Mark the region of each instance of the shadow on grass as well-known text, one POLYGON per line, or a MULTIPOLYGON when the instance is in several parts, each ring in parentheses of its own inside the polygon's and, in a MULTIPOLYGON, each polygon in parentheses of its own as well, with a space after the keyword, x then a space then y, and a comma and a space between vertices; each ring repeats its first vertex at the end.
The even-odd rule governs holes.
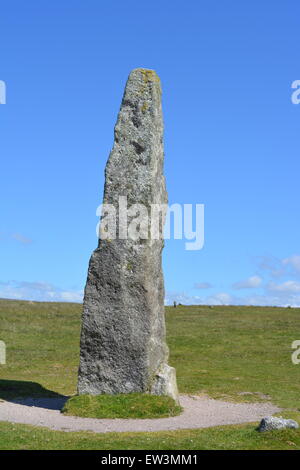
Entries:
POLYGON ((19 404, 55 410, 60 410, 69 397, 60 394, 45 388, 41 385, 35 382, 28 381, 8 380, 4 380, 0 379, 0 399, 19 404))

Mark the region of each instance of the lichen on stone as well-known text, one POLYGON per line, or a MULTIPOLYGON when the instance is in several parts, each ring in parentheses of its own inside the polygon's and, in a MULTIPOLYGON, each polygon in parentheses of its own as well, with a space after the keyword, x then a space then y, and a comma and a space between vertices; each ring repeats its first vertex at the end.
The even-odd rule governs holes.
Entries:
POLYGON ((143 113, 148 109, 149 105, 146 101, 145 101, 142 106, 141 109, 143 113))

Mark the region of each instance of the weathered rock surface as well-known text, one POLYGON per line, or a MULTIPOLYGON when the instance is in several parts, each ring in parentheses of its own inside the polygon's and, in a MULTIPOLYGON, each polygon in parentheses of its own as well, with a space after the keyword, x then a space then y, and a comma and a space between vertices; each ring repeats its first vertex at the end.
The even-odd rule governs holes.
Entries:
MULTIPOLYGON (((124 237, 124 223, 123 230, 117 230, 117 239, 101 239, 97 248, 91 256, 85 292, 82 323, 78 394, 88 394, 146 392, 157 394, 167 394, 177 399, 177 391, 175 370, 167 365, 168 351, 165 339, 164 298, 164 286, 161 262, 163 239, 133 239, 124 237)), ((150 211, 150 204, 167 204, 167 196, 163 171, 163 128, 160 81, 154 70, 136 69, 131 72, 127 82, 115 130, 114 145, 106 165, 105 176, 104 204, 112 204, 118 209, 120 196, 127 197, 128 208, 133 204, 143 204, 150 211)), ((117 215, 117 226, 120 221, 117 215)))
POLYGON ((277 430, 288 428, 296 429, 300 427, 299 426, 297 422, 291 419, 284 419, 281 417, 277 417, 269 416, 262 419, 258 428, 258 431, 262 432, 266 431, 277 430))

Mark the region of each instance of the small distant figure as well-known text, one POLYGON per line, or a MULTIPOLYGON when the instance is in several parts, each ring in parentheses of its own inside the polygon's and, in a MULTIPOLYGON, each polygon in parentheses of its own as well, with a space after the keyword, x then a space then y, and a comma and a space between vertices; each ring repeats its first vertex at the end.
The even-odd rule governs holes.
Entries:
POLYGON ((178 307, 177 306, 177 304, 175 300, 173 304, 174 308, 178 307))

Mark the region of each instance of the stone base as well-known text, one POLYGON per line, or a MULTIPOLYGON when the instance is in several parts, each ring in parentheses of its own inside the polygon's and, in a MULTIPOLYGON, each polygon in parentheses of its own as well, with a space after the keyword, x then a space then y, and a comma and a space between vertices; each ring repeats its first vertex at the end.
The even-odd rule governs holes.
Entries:
POLYGON ((174 399, 179 404, 179 396, 177 387, 176 376, 176 369, 164 363, 157 372, 154 378, 150 391, 151 394, 156 395, 165 395, 169 396, 174 399))

